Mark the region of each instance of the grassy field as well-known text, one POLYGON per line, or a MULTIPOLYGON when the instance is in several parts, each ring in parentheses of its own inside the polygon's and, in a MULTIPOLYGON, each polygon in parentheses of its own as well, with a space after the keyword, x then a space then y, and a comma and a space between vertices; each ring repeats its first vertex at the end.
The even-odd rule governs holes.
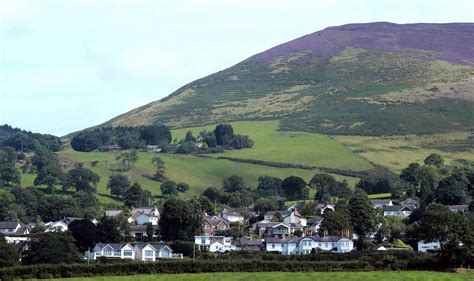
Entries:
MULTIPOLYGON (((358 170, 366 170, 373 167, 368 161, 359 156, 343 145, 329 137, 324 135, 310 133, 298 132, 278 131, 278 121, 242 121, 231 123, 234 129, 237 134, 247 135, 255 142, 254 147, 250 149, 227 151, 219 156, 247 159, 255 159, 269 161, 299 164, 313 166, 339 168, 358 170)), ((186 132, 190 129, 195 136, 204 129, 211 131, 216 126, 204 126, 173 130, 173 138, 179 139, 183 139, 186 132)))
POLYGON ((399 172, 413 162, 422 162, 430 153, 437 153, 443 156, 446 164, 453 165, 458 165, 460 160, 461 162, 469 161, 474 162, 474 142, 468 138, 473 134, 466 132, 456 132, 456 133, 415 136, 368 137, 360 136, 339 136, 335 137, 336 140, 350 148, 354 152, 366 159, 376 164, 386 167, 392 171, 399 172))
POLYGON ((381 193, 377 194, 370 194, 367 196, 371 199, 380 199, 389 198, 393 195, 390 193, 381 193))
MULTIPOLYGON (((162 158, 166 166, 165 173, 168 178, 177 182, 184 182, 189 184, 191 188, 188 192, 182 195, 187 198, 198 195, 206 188, 210 186, 221 187, 223 179, 235 174, 243 177, 245 181, 250 187, 255 188, 259 176, 266 175, 282 178, 292 175, 301 177, 308 181, 317 171, 299 169, 283 168, 277 168, 251 164, 234 162, 227 160, 222 160, 185 155, 155 154, 151 153, 139 152, 139 159, 134 168, 124 173, 129 176, 133 182, 137 182, 150 191, 155 195, 160 195, 160 187, 161 183, 148 179, 145 175, 152 175, 155 167, 151 165, 151 159, 156 155, 162 158)), ((115 158, 118 152, 79 152, 68 149, 59 153, 60 157, 67 158, 74 162, 80 162, 99 175, 101 179, 97 186, 100 201, 106 203, 112 203, 117 201, 116 198, 110 196, 110 192, 105 188, 110 175, 115 172, 120 172, 118 168, 118 164, 115 158), (94 167, 90 164, 94 161, 99 161, 94 167)), ((354 185, 359 180, 355 178, 336 176, 339 180, 347 179, 350 185, 354 185)), ((30 182, 31 175, 28 175, 24 180, 30 182)))
POLYGON ((141 281, 164 280, 169 280, 192 281, 196 280, 217 281, 234 281, 255 280, 266 281, 309 280, 326 280, 330 281, 337 280, 343 280, 348 281, 359 280, 363 281, 372 280, 376 281, 383 280, 387 280, 396 281, 400 280, 409 281, 441 281, 474 280, 474 272, 464 273, 449 273, 431 272, 409 271, 397 271, 395 272, 252 272, 220 273, 179 274, 173 275, 167 274, 123 276, 114 276, 94 277, 55 279, 49 279, 52 280, 85 281, 91 280, 94 281, 113 281, 132 280, 141 281))

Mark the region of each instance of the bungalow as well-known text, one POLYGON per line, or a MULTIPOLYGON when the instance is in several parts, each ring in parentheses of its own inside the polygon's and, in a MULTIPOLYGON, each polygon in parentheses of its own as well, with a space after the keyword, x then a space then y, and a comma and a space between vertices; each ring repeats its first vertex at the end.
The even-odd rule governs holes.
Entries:
POLYGON ((383 199, 374 199, 370 200, 373 207, 374 208, 383 208, 385 206, 393 206, 393 204, 392 200, 388 199, 387 200, 383 199))
POLYGON ((236 246, 232 244, 232 237, 218 236, 195 236, 195 245, 197 245, 201 251, 218 252, 222 252, 235 251, 237 250, 236 246))
POLYGON ((244 238, 240 238, 239 244, 240 246, 240 250, 243 251, 260 251, 262 248, 263 244, 262 240, 249 240, 244 238))
POLYGON ((0 233, 2 233, 6 235, 27 235, 29 232, 27 228, 19 222, 17 221, 3 221, 5 222, 0 222, 0 233))
POLYGON ((266 251, 277 251, 285 255, 297 255, 308 254, 314 251, 321 250, 325 251, 329 251, 341 253, 348 252, 353 250, 353 241, 346 237, 332 236, 321 237, 319 236, 308 236, 304 237, 299 237, 279 239, 273 238, 266 240, 266 251))
POLYGON ((423 241, 425 240, 422 240, 418 241, 418 252, 426 252, 429 250, 439 250, 440 248, 440 244, 438 241, 428 242, 423 241))
POLYGON ((399 205, 395 205, 393 206, 383 206, 383 215, 385 216, 389 216, 408 217, 413 211, 414 210, 410 207, 404 207, 399 205))
POLYGON ((216 216, 207 216, 205 213, 203 220, 203 225, 204 235, 209 236, 210 236, 214 235, 216 231, 222 231, 230 229, 230 225, 229 224, 226 220, 219 218, 216 216))

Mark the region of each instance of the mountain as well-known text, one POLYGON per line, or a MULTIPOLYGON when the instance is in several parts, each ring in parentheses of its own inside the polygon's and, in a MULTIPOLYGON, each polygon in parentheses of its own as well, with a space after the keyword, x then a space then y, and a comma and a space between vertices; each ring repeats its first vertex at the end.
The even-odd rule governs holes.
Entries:
POLYGON ((426 24, 398 24, 378 22, 363 24, 351 24, 327 28, 280 45, 253 56, 227 69, 189 83, 165 98, 148 104, 114 118, 100 126, 139 125, 161 122, 173 127, 183 127, 241 120, 280 120, 280 130, 305 131, 339 135, 395 135, 436 133, 474 129, 474 23, 426 24))

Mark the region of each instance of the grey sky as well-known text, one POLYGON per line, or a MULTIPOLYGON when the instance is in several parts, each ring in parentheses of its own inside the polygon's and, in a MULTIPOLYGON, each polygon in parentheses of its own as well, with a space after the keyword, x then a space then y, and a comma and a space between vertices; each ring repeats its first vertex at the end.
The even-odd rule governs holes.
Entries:
POLYGON ((61 135, 101 123, 131 109, 166 96, 184 84, 230 66, 252 55, 284 42, 327 27, 349 23, 383 21, 402 23, 427 22, 474 22, 474 0, 429 1, 415 0, 399 1, 365 0, 361 1, 231 0, 172 0, 168 1, 126 0, 95 1, 91 0, 0 0, 0 124, 7 123, 30 130, 61 135))

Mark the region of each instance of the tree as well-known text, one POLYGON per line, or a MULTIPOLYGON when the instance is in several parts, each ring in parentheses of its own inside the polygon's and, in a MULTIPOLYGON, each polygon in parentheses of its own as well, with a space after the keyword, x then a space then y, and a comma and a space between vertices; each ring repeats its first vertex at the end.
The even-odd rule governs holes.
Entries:
POLYGON ((221 190, 220 190, 215 187, 208 187, 207 189, 203 191, 202 195, 208 198, 212 202, 220 202, 223 195, 221 190))
POLYGON ((215 207, 213 203, 211 202, 209 198, 205 196, 201 196, 198 201, 199 201, 200 204, 203 211, 204 211, 209 215, 215 215, 215 207))
POLYGON ((424 161, 425 164, 427 165, 431 165, 435 166, 439 168, 443 165, 444 161, 444 160, 441 155, 433 153, 434 154, 430 154, 424 161))
POLYGON ((414 186, 418 186, 419 182, 419 173, 421 166, 417 163, 410 163, 408 167, 402 170, 400 177, 403 181, 410 184, 414 186))
POLYGON ((66 176, 63 180, 63 188, 66 189, 71 188, 71 187, 76 189, 76 191, 92 192, 96 192, 96 186, 100 179, 99 175, 96 174, 90 170, 85 168, 79 167, 71 170, 67 172, 66 176))
POLYGON ((118 196, 123 196, 130 187, 131 185, 129 180, 127 176, 120 174, 113 174, 109 176, 109 181, 107 184, 107 188, 111 190, 111 194, 118 196))
POLYGON ((142 189, 140 185, 138 183, 134 183, 130 188, 124 195, 124 202, 126 206, 130 207, 135 206, 133 207, 149 206, 151 203, 152 196, 150 192, 150 191, 142 189))
POLYGON ((229 145, 231 144, 234 137, 234 132, 233 127, 229 124, 218 124, 214 130, 214 134, 216 138, 216 141, 217 145, 224 146, 229 145))
POLYGON ((240 176, 234 175, 229 177, 223 181, 223 190, 226 192, 232 193, 235 192, 240 192, 243 190, 247 189, 247 187, 242 177, 240 176))
POLYGON ((299 212, 302 216, 307 217, 312 217, 319 214, 316 213, 318 207, 316 206, 318 205, 316 201, 307 201, 309 202, 304 202, 304 204, 300 207, 298 209, 299 212))
POLYGON ((84 252, 92 248, 97 240, 97 226, 88 219, 83 219, 81 220, 75 220, 71 222, 68 226, 68 230, 71 232, 72 236, 75 240, 75 244, 80 252, 84 252))
POLYGON ((363 178, 356 184, 356 188, 358 188, 363 190, 368 194, 388 193, 392 191, 393 187, 392 183, 386 178, 379 177, 375 176, 371 176, 363 178))
POLYGON ((177 184, 173 181, 169 181, 169 180, 161 184, 160 188, 162 196, 178 196, 177 184))
POLYGON ((91 219, 96 217, 98 214, 100 210, 101 205, 96 196, 94 193, 93 193, 81 191, 73 194, 72 197, 76 204, 80 210, 82 215, 82 217, 89 218, 91 219))
POLYGON ((69 232, 62 233, 37 233, 29 236, 31 240, 29 246, 22 259, 22 262, 26 264, 66 264, 77 263, 81 261, 81 256, 74 243, 74 239, 69 232))
POLYGON ((269 197, 272 196, 277 197, 282 196, 281 188, 282 180, 278 178, 269 176, 260 176, 258 179, 258 183, 257 188, 255 192, 255 198, 269 197))
POLYGON ((135 162, 139 161, 137 160, 139 159, 137 150, 134 149, 127 152, 123 152, 119 154, 116 158, 116 160, 121 160, 122 162, 122 172, 125 168, 125 162, 126 164, 126 169, 129 170, 130 170, 130 163, 132 163, 132 167, 134 167, 135 162))
POLYGON ((254 204, 254 210, 257 212, 261 213, 265 213, 268 211, 273 211, 280 210, 281 205, 279 200, 278 200, 274 197, 264 197, 257 199, 254 204))
POLYGON ((152 241, 153 240, 154 230, 152 223, 146 223, 146 236, 148 241, 152 241))
POLYGON ((369 199, 366 193, 362 191, 356 191, 349 201, 349 213, 351 218, 351 222, 354 233, 358 235, 357 247, 359 250, 363 248, 363 242, 369 233, 374 230, 374 211, 369 199))
POLYGON ((196 138, 193 136, 192 131, 187 131, 187 133, 186 133, 184 141, 187 142, 196 142, 196 138))
POLYGON ((202 214, 201 207, 197 201, 186 201, 176 198, 172 198, 164 202, 163 209, 159 223, 161 237, 164 241, 183 240, 191 240, 202 231, 202 214))
POLYGON ((217 147, 217 140, 215 134, 212 132, 208 132, 205 130, 201 132, 200 131, 200 135, 202 139, 202 141, 206 143, 209 148, 213 148, 217 147))
POLYGON ((140 138, 148 145, 154 145, 158 144, 165 143, 169 144, 171 142, 172 138, 171 132, 169 128, 167 126, 159 124, 155 124, 153 125, 147 126, 143 126, 139 128, 140 134, 140 138))
POLYGON ((5 186, 10 186, 16 184, 20 184, 21 178, 20 172, 15 168, 16 160, 16 153, 14 149, 7 147, 3 147, 0 151, 0 187, 5 186))
POLYGON ((309 195, 309 191, 307 187, 306 188, 306 183, 302 178, 294 176, 290 176, 283 180, 281 187, 283 195, 288 199, 286 200, 303 200, 307 199, 309 195))
POLYGON ((323 216, 324 219, 321 224, 321 228, 322 232, 326 235, 333 235, 338 236, 347 235, 351 227, 350 222, 346 218, 341 212, 333 211, 326 211, 323 216))
POLYGON ((101 138, 100 138, 98 133, 94 131, 84 131, 73 137, 71 141, 71 146, 73 149, 77 151, 88 152, 95 150, 99 148, 103 145, 101 138))
POLYGON ((252 147, 254 143, 253 142, 248 136, 240 135, 235 135, 232 140, 231 144, 232 148, 237 149, 250 148, 252 147))
POLYGON ((166 179, 165 174, 165 164, 163 160, 159 157, 155 156, 152 160, 152 164, 154 164, 156 168, 156 171, 153 177, 156 181, 164 181, 162 180, 166 179))
POLYGON ((123 228, 121 228, 120 218, 107 217, 103 216, 99 222, 96 229, 96 241, 104 243, 116 243, 123 240, 124 234, 123 228))
POLYGON ((17 264, 20 258, 18 253, 13 245, 8 243, 7 242, 4 237, 3 234, 0 234, 0 268, 4 267, 13 266, 17 264))
POLYGON ((326 203, 329 201, 330 197, 330 189, 332 189, 337 183, 336 179, 332 176, 328 174, 318 174, 314 175, 310 182, 310 186, 316 188, 316 191, 315 200, 322 203, 326 203))
POLYGON ((54 195, 50 196, 46 196, 41 199, 38 206, 38 213, 44 221, 56 221, 65 216, 77 217, 81 217, 82 213, 77 204, 75 200, 71 196, 54 195))
POLYGON ((62 169, 57 159, 57 156, 52 152, 44 148, 42 148, 35 151, 35 155, 32 159, 32 164, 36 167, 37 171, 37 175, 34 181, 34 186, 41 185, 47 185, 51 190, 55 184, 59 184, 63 175, 62 169))
POLYGON ((190 186, 188 184, 184 183, 178 183, 177 185, 177 189, 178 191, 183 193, 187 191, 188 191, 190 186))
POLYGON ((469 198, 467 194, 469 183, 465 170, 454 169, 452 174, 445 178, 440 181, 438 185, 437 196, 437 202, 446 205, 455 205, 464 204, 469 198))

